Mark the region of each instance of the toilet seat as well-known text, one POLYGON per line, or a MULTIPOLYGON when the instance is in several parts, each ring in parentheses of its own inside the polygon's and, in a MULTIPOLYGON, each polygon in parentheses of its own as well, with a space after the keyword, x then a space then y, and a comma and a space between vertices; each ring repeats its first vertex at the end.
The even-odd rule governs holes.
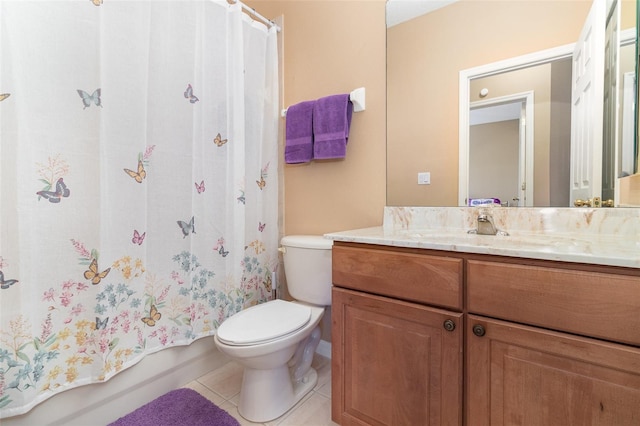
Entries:
POLYGON ((253 345, 270 342, 297 331, 305 326, 311 320, 311 307, 277 299, 272 301, 243 310, 224 321, 217 330, 217 339, 228 345, 241 346, 253 345))

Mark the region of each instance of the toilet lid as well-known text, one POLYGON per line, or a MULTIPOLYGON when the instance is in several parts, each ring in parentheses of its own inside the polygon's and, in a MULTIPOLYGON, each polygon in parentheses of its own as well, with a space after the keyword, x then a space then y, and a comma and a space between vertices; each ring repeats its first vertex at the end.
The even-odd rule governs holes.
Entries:
POLYGON ((306 306, 277 299, 272 301, 243 310, 224 321, 217 330, 217 337, 221 342, 232 345, 250 345, 273 340, 302 328, 311 320, 311 308, 306 306))

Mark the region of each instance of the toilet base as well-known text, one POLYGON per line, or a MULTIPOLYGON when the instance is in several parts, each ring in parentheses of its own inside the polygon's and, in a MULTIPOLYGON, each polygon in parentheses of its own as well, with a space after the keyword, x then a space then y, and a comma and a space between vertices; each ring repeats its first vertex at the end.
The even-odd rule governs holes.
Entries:
POLYGON ((250 369, 245 367, 238 409, 241 416, 252 422, 266 422, 278 418, 288 411, 307 394, 314 388, 318 380, 318 376, 316 370, 312 368, 299 380, 292 383, 290 371, 286 363, 283 367, 267 370, 250 369))

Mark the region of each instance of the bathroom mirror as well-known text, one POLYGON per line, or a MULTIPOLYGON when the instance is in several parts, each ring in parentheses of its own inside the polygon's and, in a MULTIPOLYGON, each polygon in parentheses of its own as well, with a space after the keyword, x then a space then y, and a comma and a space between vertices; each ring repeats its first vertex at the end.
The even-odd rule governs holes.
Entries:
MULTIPOLYGON (((449 5, 387 28, 387 130, 387 205, 438 206, 459 206, 458 83, 460 71, 575 43, 590 8, 590 2, 488 1, 424 2, 426 6, 445 3, 449 5), (420 172, 429 172, 430 184, 419 186, 417 177, 420 172)), ((534 182, 533 206, 569 206, 567 195, 550 194, 558 187, 557 180, 566 182, 564 193, 569 189, 569 163, 567 150, 554 151, 547 148, 546 157, 534 159, 535 174, 544 176, 542 183, 534 182)), ((500 157, 506 150, 492 148, 478 151, 485 157, 479 162, 485 166, 485 173, 496 175, 499 183, 502 168, 514 170, 514 164, 522 160, 516 156, 506 160, 500 157)), ((547 114, 547 128, 555 129, 556 135, 567 131, 567 121, 556 120, 564 114, 550 113, 557 110, 558 100, 547 98, 545 114, 536 114, 536 133, 543 134, 538 128, 547 114)), ((635 1, 621 1, 621 27, 623 33, 635 33, 635 1)), ((635 37, 620 50, 621 67, 635 69, 635 37)), ((477 78, 470 93, 478 101, 484 82, 477 78)), ((618 165, 635 163, 633 154, 625 154, 618 159, 618 165)), ((548 66, 547 74, 561 74, 560 70, 568 68, 559 64, 548 66)), ((517 72, 491 76, 513 82, 517 72)), ((515 196, 502 196, 509 205, 521 205, 515 196)), ((554 79, 556 90, 569 85, 554 79)), ((520 74, 529 73, 529 80, 534 70, 518 70, 520 74)), ((394 2, 403 0, 392 0, 387 3, 388 13, 394 2)), ((527 87, 510 93, 523 93, 528 91, 527 87)), ((631 151, 636 149, 632 136, 631 151)), ((537 98, 544 99, 539 90, 537 98)), ((485 178, 472 180, 475 184, 485 178)))

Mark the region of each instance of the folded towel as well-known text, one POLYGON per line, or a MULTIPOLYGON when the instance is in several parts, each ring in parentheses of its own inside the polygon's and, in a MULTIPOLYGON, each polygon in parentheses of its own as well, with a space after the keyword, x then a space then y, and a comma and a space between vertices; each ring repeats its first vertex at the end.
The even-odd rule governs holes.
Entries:
POLYGON ((332 159, 345 157, 353 106, 349 98, 349 94, 340 94, 317 99, 313 112, 314 154, 314 159, 332 159))
POLYGON ((286 115, 286 132, 285 155, 285 162, 291 164, 308 162, 313 159, 313 111, 316 101, 307 101, 288 107, 286 115))

